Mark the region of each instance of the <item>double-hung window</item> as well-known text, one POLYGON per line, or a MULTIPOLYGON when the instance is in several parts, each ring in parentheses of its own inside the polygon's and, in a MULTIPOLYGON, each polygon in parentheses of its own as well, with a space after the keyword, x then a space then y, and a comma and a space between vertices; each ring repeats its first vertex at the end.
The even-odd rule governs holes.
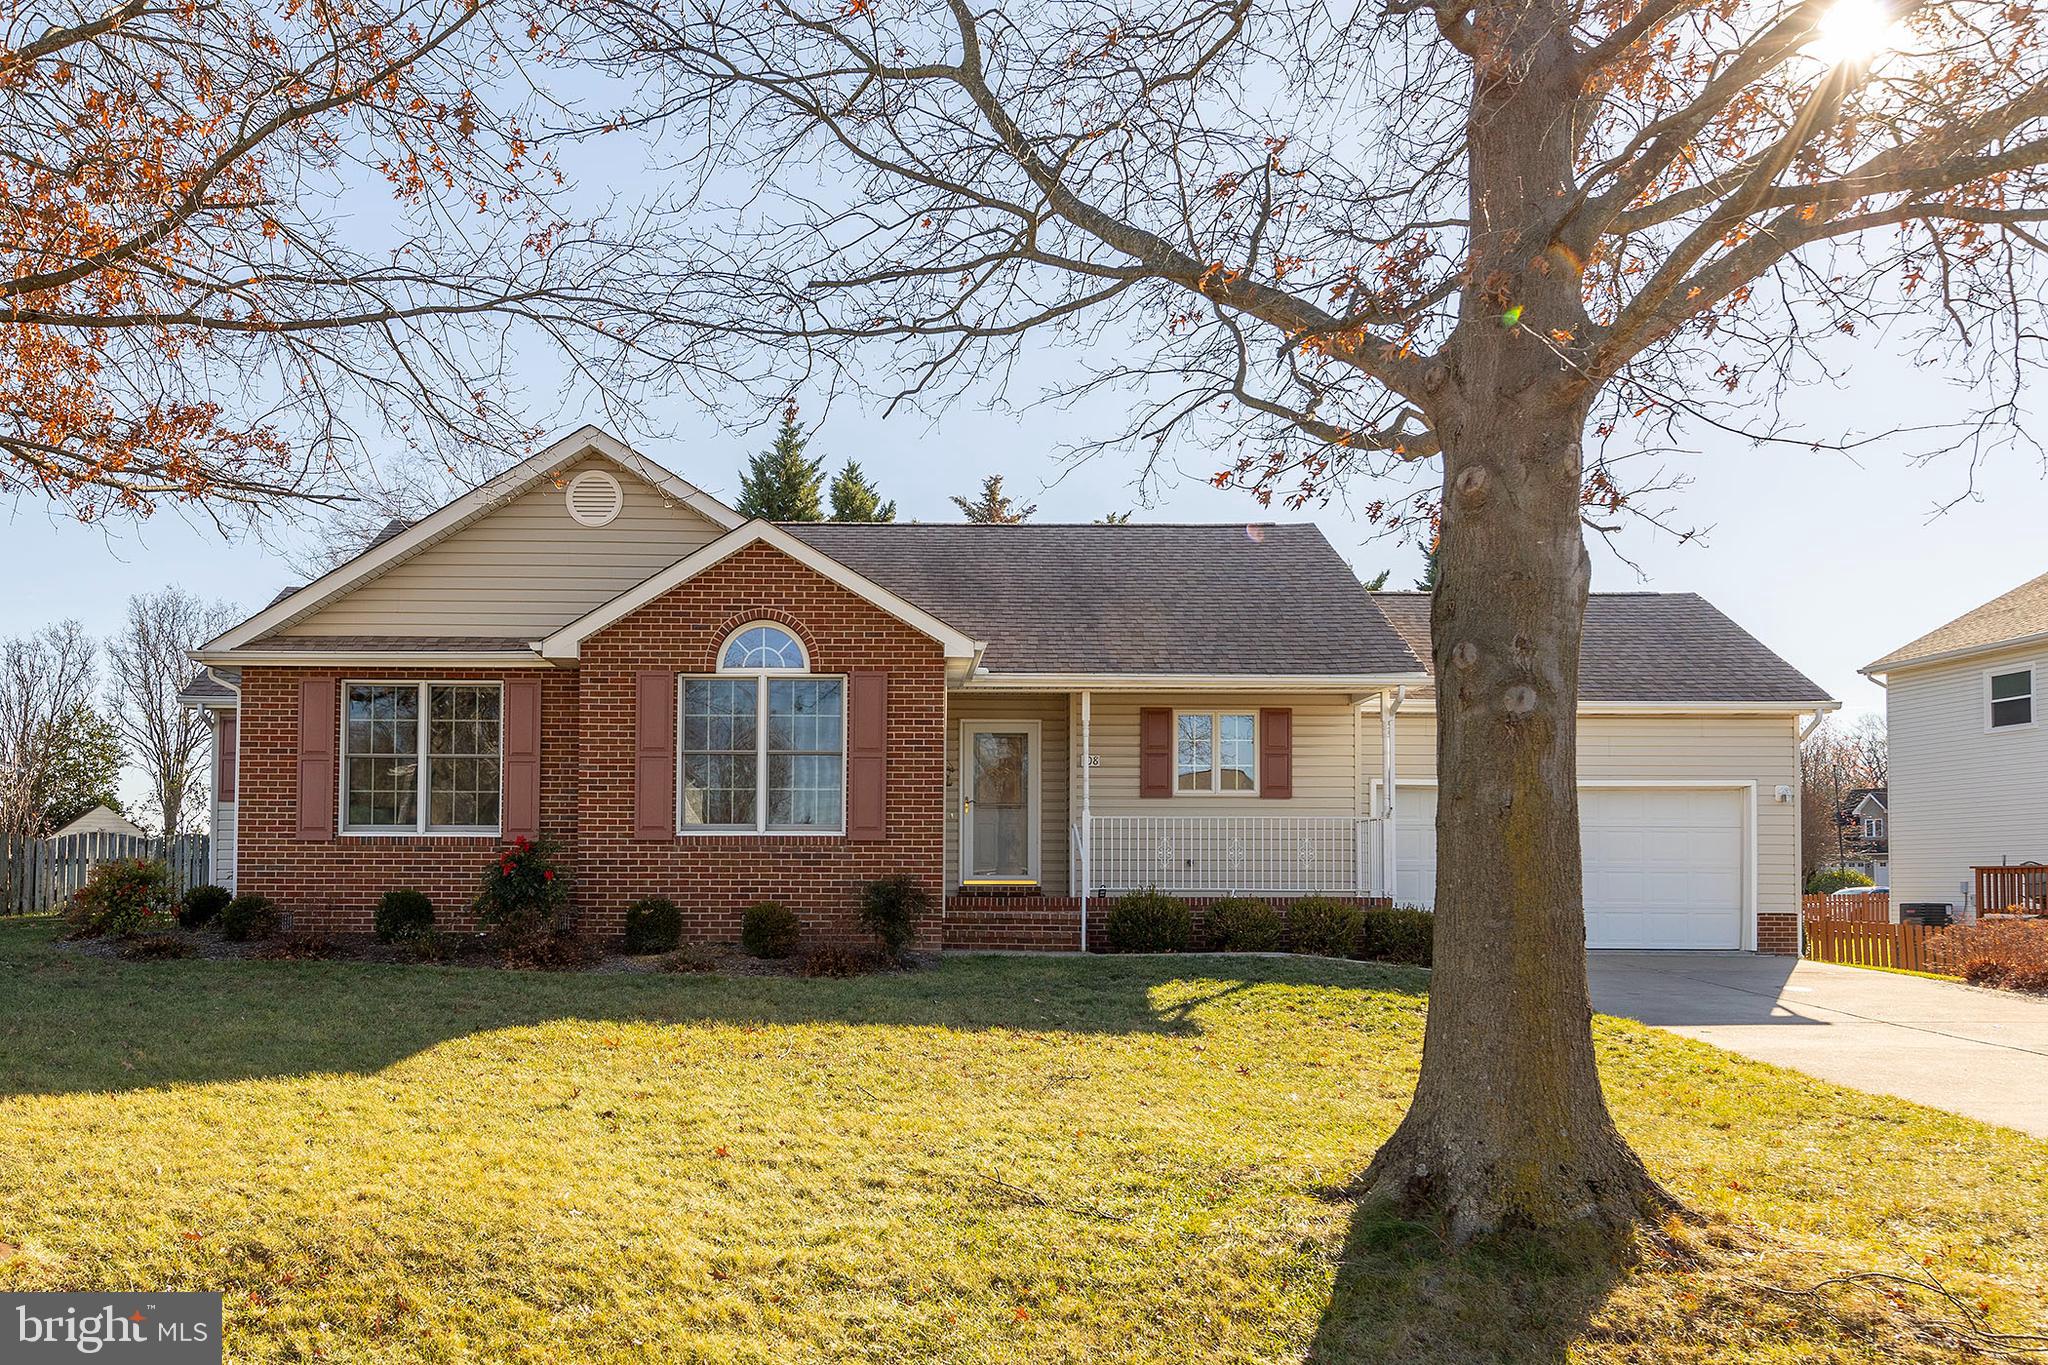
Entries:
POLYGON ((1248 712, 1207 712, 1183 711, 1175 715, 1175 791, 1182 794, 1254 794, 1257 789, 1257 713, 1248 712))
POLYGON ((684 677, 678 689, 680 750, 679 825, 683 832, 834 834, 844 831, 846 686, 843 677, 812 674, 802 644, 773 623, 757 623, 736 631, 721 650, 717 675, 684 677))
POLYGON ((501 688, 495 683, 402 683, 347 683, 342 741, 343 832, 378 834, 430 833, 496 834, 501 826, 501 688))
POLYGON ((1994 730, 2032 725, 2033 670, 2028 669, 1988 674, 1988 728, 1994 730))

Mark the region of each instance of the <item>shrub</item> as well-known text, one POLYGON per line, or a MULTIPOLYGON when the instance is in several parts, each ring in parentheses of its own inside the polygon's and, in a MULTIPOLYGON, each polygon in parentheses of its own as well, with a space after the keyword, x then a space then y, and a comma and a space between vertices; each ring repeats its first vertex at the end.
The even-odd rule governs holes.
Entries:
POLYGON ((233 898, 233 894, 225 888, 215 885, 198 885, 189 889, 182 898, 177 915, 178 923, 185 928, 199 928, 217 919, 220 913, 233 898))
POLYGON ((917 921, 931 909, 931 894, 919 880, 907 875, 894 875, 868 882, 863 889, 858 915, 861 925, 877 939, 883 949, 892 956, 899 956, 914 941, 917 921))
POLYGON ((626 912, 624 930, 624 950, 630 954, 644 954, 668 951, 675 948, 680 941, 682 926, 682 911, 673 901, 663 898, 648 898, 634 903, 626 912))
POLYGON ((155 934, 130 938, 120 946, 119 955, 125 960, 133 961, 190 958, 195 951, 190 940, 173 935, 155 934))
POLYGON ((2004 978, 2013 972, 2031 969, 2048 969, 2048 920, 1982 920, 1949 927, 1927 938, 1925 964, 1930 970, 1963 977, 1967 981, 1982 985, 2008 985, 2004 978))
POLYGON ((2023 965, 2008 968, 2002 985, 2008 989, 2031 993, 2048 993, 2048 967, 2036 965, 2023 965))
POLYGON ((441 962, 449 960, 455 953, 455 945, 449 936, 430 929, 411 941, 410 945, 417 960, 424 962, 441 962))
POLYGON ((1814 895, 1830 895, 1849 887, 1869 887, 1874 885, 1873 879, 1865 874, 1845 869, 1828 869, 1817 873, 1806 883, 1805 894, 1814 895))
POLYGON ((1360 957, 1383 962, 1425 966, 1432 965, 1433 929, 1434 921, 1431 912, 1411 907, 1373 907, 1362 911, 1360 932, 1357 937, 1357 952, 1360 957))
POLYGON ((882 960, 872 951, 844 945, 827 945, 806 952, 798 962, 797 973, 805 977, 845 978, 866 974, 877 969, 882 960))
POLYGON ((1185 900, 1160 892, 1147 890, 1129 893, 1116 901, 1110 909, 1105 926, 1106 942, 1114 952, 1182 952, 1189 948, 1193 935, 1191 910, 1185 900))
POLYGON ((381 942, 390 943, 415 942, 433 932, 434 911, 429 897, 420 891, 400 889, 384 892, 374 913, 374 936, 381 942))
POLYGON ((1300 953, 1329 956, 1348 956, 1357 950, 1363 921, 1363 911, 1357 904, 1327 896, 1310 896, 1294 902, 1288 910, 1288 930, 1293 950, 1300 953))
POLYGON ((126 937, 152 929, 169 927, 173 920, 171 873, 162 860, 122 859, 97 864, 67 905, 67 917, 75 933, 84 936, 112 935, 126 937))
POLYGON ((1281 917, 1270 903, 1257 898, 1227 898, 1213 903, 1207 910, 1207 927, 1210 940, 1217 949, 1223 951, 1264 952, 1277 948, 1282 940, 1283 926, 1281 917))
POLYGON ((223 937, 233 942, 267 939, 277 933, 282 924, 281 911, 267 898, 252 893, 235 897, 221 912, 219 918, 223 937))
POLYGON ((694 944, 684 945, 662 957, 658 963, 659 970, 670 973, 699 973, 715 971, 720 965, 720 952, 709 944, 694 944))
POLYGON ((523 970, 562 971, 580 970, 594 965, 602 956, 591 941, 572 931, 558 928, 547 928, 528 932, 510 939, 503 948, 502 961, 506 967, 523 970))
POLYGON ((560 930, 569 901, 569 879, 555 864, 556 848, 551 840, 533 841, 522 836, 502 850, 486 869, 474 908, 478 924, 498 930, 508 940, 560 930))
POLYGON ((799 921, 794 911, 776 902, 761 902, 748 908, 743 914, 741 939, 744 950, 756 958, 775 959, 788 957, 796 951, 800 936, 799 921))

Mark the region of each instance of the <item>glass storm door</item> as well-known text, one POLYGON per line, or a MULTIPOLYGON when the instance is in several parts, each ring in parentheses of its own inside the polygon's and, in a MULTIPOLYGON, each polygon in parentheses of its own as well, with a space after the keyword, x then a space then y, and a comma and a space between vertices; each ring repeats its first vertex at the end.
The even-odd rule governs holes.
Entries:
POLYGON ((964 731, 961 830, 961 858, 965 883, 1029 884, 1037 882, 1037 820, 1036 725, 990 722, 967 726, 964 731))

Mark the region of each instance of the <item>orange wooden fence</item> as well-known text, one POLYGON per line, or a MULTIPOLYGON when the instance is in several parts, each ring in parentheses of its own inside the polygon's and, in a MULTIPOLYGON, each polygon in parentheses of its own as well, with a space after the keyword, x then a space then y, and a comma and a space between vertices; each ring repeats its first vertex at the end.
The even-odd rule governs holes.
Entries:
POLYGON ((1858 895, 1807 895, 1802 898, 1803 914, 1808 917, 1822 916, 1831 919, 1873 923, 1889 923, 1891 919, 1889 893, 1873 893, 1858 895))
POLYGON ((1981 866, 1973 868, 1975 887, 1975 903, 1980 913, 1992 913, 2016 907, 2036 913, 2048 908, 2048 867, 2034 865, 1981 866))
POLYGON ((1947 931, 1943 928, 1909 924, 1876 924, 1823 916, 1804 916, 1804 955, 1813 960, 1844 965, 1894 968, 1916 971, 1936 971, 1928 946, 1947 931))

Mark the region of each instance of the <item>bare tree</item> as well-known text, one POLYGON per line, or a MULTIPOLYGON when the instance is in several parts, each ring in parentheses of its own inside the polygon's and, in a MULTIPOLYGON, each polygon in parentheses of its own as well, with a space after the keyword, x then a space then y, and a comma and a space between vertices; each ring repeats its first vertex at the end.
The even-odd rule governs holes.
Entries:
POLYGON ((1515 1227, 1588 1229, 1603 1243, 1670 1205, 1611 1122, 1595 1068, 1586 977, 1575 741, 1588 522, 1608 529, 1657 481, 1621 465, 1692 422, 1807 451, 1780 398, 1826 363, 1825 341, 1848 332, 1918 337, 1985 398, 1959 428, 1964 440, 2017 433, 2015 397, 2045 337, 2036 222, 2048 215, 2048 59, 2037 11, 1998 0, 1613 0, 1384 0, 1362 9, 1214 0, 976 6, 967 0, 800 7, 779 0, 605 1, 578 9, 619 74, 642 83, 637 119, 670 118, 681 142, 672 179, 720 230, 699 253, 699 285, 679 303, 741 355, 781 359, 765 395, 817 373, 906 402, 939 402, 1002 381, 1026 337, 1068 377, 1054 400, 1119 390, 1133 419, 1102 446, 1219 451, 1217 478, 1299 503, 1436 460, 1442 492, 1377 494, 1362 510, 1387 520, 1442 517, 1432 629, 1439 691, 1436 969, 1415 1102, 1364 1178, 1374 1195, 1440 1218, 1454 1241, 1515 1227))
POLYGON ((110 715, 122 740, 149 783, 159 831, 166 838, 176 837, 200 808, 209 789, 203 757, 208 750, 210 728, 203 716, 180 705, 177 697, 196 668, 188 657, 191 651, 238 620, 241 614, 227 603, 204 604, 195 596, 173 585, 153 594, 130 597, 124 629, 108 642, 110 715))
POLYGON ((90 718, 98 649, 78 621, 65 621, 31 636, 0 641, 0 834, 38 838, 49 833, 47 817, 56 800, 58 782, 75 748, 70 736, 84 718, 90 718))
POLYGON ((1888 733, 1886 717, 1876 714, 1867 714, 1859 719, 1846 738, 1853 752, 1853 759, 1861 785, 1880 789, 1888 785, 1888 733))

